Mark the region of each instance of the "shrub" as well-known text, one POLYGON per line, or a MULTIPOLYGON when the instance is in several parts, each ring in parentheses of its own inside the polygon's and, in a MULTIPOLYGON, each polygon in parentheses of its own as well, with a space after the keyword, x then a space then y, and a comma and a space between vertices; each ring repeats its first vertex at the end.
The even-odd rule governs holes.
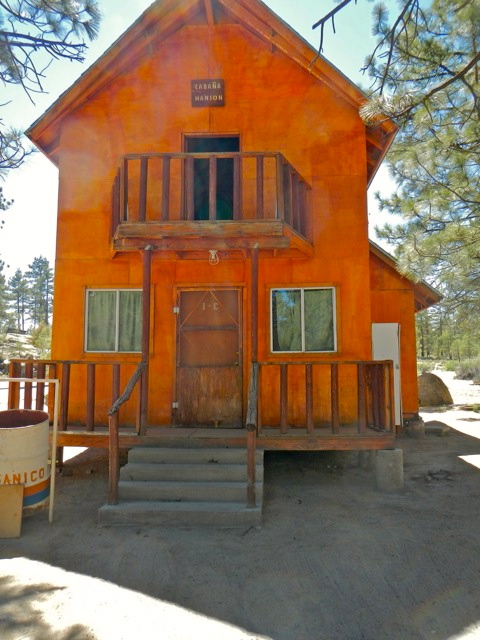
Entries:
POLYGON ((434 363, 432 361, 422 360, 418 360, 417 363, 417 375, 420 375, 424 373, 428 373, 432 372, 434 367, 434 363))
POLYGON ((457 365, 455 369, 456 377, 463 380, 480 380, 480 357, 478 357, 463 361, 457 365))

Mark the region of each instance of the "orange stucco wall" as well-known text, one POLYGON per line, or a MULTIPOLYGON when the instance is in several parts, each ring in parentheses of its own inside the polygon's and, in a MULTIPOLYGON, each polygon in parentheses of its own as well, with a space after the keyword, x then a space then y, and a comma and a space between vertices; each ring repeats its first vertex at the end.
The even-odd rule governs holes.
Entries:
MULTIPOLYGON (((314 258, 302 259, 259 259, 259 360, 275 360, 269 349, 269 292, 272 285, 324 285, 337 287, 338 354, 308 355, 305 359, 352 360, 371 359, 371 321, 402 321, 402 340, 414 340, 411 292, 380 283, 383 268, 370 260, 367 234, 365 129, 354 107, 279 51, 273 50, 239 25, 225 24, 211 28, 200 24, 185 27, 157 46, 151 46, 147 55, 63 120, 59 148, 60 167, 59 207, 52 357, 58 359, 93 359, 84 350, 84 316, 85 290, 89 287, 140 287, 142 282, 141 255, 134 253, 111 255, 109 241, 111 188, 120 155, 129 152, 181 152, 183 133, 238 133, 241 151, 281 151, 312 186, 314 258), (225 80, 226 106, 217 108, 191 108, 190 79, 219 76, 225 80)), ((183 285, 226 283, 250 287, 250 260, 224 259, 216 266, 209 265, 208 258, 167 260, 154 252, 152 267, 153 318, 151 344, 150 420, 166 424, 170 422, 175 362, 175 317, 172 312, 176 287, 183 285)), ((244 367, 247 372, 250 334, 248 298, 246 294, 244 367)), ((417 398, 412 384, 405 380, 405 405, 413 410, 417 398)), ((105 354, 105 360, 138 360, 138 356, 105 354)), ((97 392, 101 412, 111 399, 100 400, 102 390, 97 392)))

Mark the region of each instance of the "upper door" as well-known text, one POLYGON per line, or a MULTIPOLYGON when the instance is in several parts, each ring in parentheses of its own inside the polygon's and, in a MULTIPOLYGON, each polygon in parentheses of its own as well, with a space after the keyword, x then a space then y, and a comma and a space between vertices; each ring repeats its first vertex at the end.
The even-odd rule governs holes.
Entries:
POLYGON ((177 406, 176 423, 185 426, 195 426, 237 428, 242 427, 242 400, 243 396, 242 373, 241 289, 227 288, 211 288, 207 289, 180 290, 179 295, 179 308, 177 334, 177 406))
MULTIPOLYGON (((218 158, 216 165, 216 220, 233 220, 234 200, 234 165, 233 158, 218 158)), ((210 164, 208 159, 195 158, 193 168, 194 174, 193 178, 194 184, 194 220, 209 220, 210 174, 210 164)), ((239 152, 239 136, 185 136, 185 152, 192 153, 239 152)))

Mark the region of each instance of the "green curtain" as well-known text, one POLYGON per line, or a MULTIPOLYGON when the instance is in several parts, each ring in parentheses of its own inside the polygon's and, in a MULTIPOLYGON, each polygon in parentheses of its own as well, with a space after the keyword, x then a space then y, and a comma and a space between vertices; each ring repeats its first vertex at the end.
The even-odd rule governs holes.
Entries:
POLYGON ((301 291, 293 289, 286 289, 284 290, 275 290, 272 295, 273 321, 273 345, 274 351, 302 351, 302 345, 301 300, 301 291))
POLYGON ((118 350, 122 352, 134 352, 141 351, 142 319, 142 291, 119 291, 119 341, 118 350))
POLYGON ((304 290, 304 299, 305 351, 334 351, 335 347, 334 324, 333 293, 331 289, 304 290))
POLYGON ((87 340, 86 347, 87 351, 115 351, 115 345, 116 307, 116 291, 96 291, 88 291, 87 340))
POLYGON ((142 312, 142 292, 127 290, 92 290, 87 293, 88 306, 87 317, 87 342, 86 347, 87 351, 106 352, 141 352, 142 312))

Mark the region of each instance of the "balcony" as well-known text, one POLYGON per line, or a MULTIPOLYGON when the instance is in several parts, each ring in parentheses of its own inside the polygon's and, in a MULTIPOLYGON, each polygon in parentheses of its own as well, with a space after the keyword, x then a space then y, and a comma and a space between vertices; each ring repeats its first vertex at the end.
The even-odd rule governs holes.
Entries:
POLYGON ((112 191, 111 239, 113 251, 130 251, 142 249, 149 245, 155 250, 187 257, 213 249, 230 254, 256 248, 267 253, 289 257, 307 257, 312 255, 309 203, 310 186, 282 154, 276 152, 168 153, 130 154, 121 158, 112 191))

